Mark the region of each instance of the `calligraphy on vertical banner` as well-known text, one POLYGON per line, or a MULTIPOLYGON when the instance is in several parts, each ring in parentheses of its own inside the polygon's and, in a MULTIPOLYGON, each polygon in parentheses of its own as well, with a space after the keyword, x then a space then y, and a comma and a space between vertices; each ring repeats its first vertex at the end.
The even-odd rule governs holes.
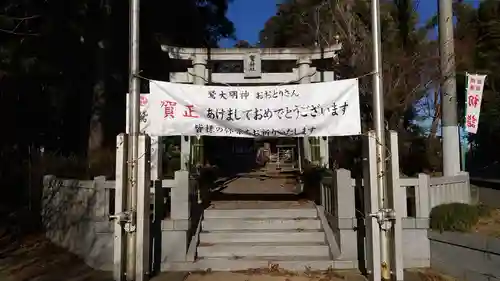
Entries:
POLYGON ((188 85, 157 81, 150 81, 149 105, 147 111, 149 121, 146 131, 149 135, 160 136, 176 135, 195 136, 267 137, 331 136, 359 135, 361 131, 358 79, 346 79, 332 82, 278 86, 236 87, 188 85))
MULTIPOLYGON (((149 105, 148 98, 149 100, 149 94, 144 94, 140 94, 140 108, 139 123, 140 121, 139 128, 141 133, 146 133, 149 123, 148 113, 147 109, 149 105)), ((152 180, 157 180, 158 176, 155 171, 157 167, 159 159, 158 158, 158 153, 155 152, 159 149, 159 143, 158 145, 159 138, 152 135, 151 140, 151 166, 152 180)), ((126 133, 129 134, 129 122, 130 118, 129 105, 129 95, 127 92, 126 99, 126 133)))
POLYGON ((486 75, 471 74, 467 74, 466 105, 465 126, 468 133, 476 134, 478 129, 480 112, 483 93, 486 75))
MULTIPOLYGON (((147 109, 148 107, 148 100, 149 94, 140 94, 140 113, 139 117, 140 123, 140 132, 145 133, 147 126, 148 128, 149 122, 147 109)), ((126 99, 126 133, 129 133, 129 122, 130 118, 129 111, 129 95, 127 92, 126 99)))

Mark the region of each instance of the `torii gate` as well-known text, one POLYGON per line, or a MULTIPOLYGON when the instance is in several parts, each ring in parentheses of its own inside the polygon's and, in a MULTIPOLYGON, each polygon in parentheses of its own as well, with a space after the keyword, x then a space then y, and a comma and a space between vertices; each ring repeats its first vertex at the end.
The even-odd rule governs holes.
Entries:
MULTIPOLYGON (((176 72, 170 73, 170 82, 203 85, 213 83, 239 85, 280 85, 298 83, 309 83, 333 81, 335 77, 333 71, 319 71, 312 65, 314 61, 329 59, 333 63, 342 47, 339 43, 326 49, 288 48, 234 48, 222 49, 185 48, 162 46, 162 50, 168 53, 170 59, 183 60, 190 60, 193 66, 185 72, 176 72), (244 69, 243 73, 212 73, 207 66, 213 61, 243 61, 244 69), (262 61, 295 61, 297 67, 286 73, 262 73, 262 61)), ((137 203, 136 210, 126 210, 126 202, 125 189, 127 185, 127 158, 126 147, 127 136, 122 134, 118 136, 117 144, 117 162, 115 204, 115 215, 109 216, 116 221, 114 228, 114 280, 122 280, 125 267, 123 260, 125 253, 124 242, 127 237, 124 232, 137 232, 137 238, 133 240, 136 246, 134 250, 126 255, 132 255, 133 259, 127 260, 127 268, 132 268, 137 281, 146 280, 146 274, 149 270, 150 262, 149 220, 150 196, 148 189, 152 181, 162 189, 162 157, 163 153, 161 137, 150 137, 144 134, 139 137, 139 151, 142 156, 136 161, 140 171, 137 186, 137 203)), ((301 147, 302 157, 316 164, 328 167, 329 161, 328 137, 303 137, 301 147)), ((203 163, 203 144, 201 138, 181 136, 181 173, 188 174, 192 164, 203 163)), ((171 207, 183 218, 189 220, 189 204, 190 196, 181 188, 174 188, 176 194, 172 194, 172 203, 177 205, 171 207)))
MULTIPOLYGON (((333 71, 318 71, 316 67, 312 67, 313 62, 319 60, 334 60, 341 49, 341 44, 336 44, 326 49, 318 48, 311 49, 305 48, 220 48, 213 49, 199 48, 182 48, 163 45, 162 49, 171 59, 192 61, 192 67, 185 72, 174 72, 170 74, 170 82, 203 85, 211 83, 237 85, 268 85, 300 83, 309 83, 333 81, 335 76, 333 71), (244 73, 214 73, 209 70, 208 64, 217 61, 242 61, 244 66, 244 73), (297 67, 286 73, 262 73, 262 61, 273 61, 277 63, 287 61, 295 61, 297 67)), ((303 137, 302 144, 303 158, 315 164, 327 167, 329 166, 329 150, 327 138, 309 137, 303 137)), ((202 139, 192 138, 181 138, 181 169, 186 169, 192 164, 203 163, 203 144, 202 139)), ((152 160, 158 159, 162 159, 153 156, 152 160)))

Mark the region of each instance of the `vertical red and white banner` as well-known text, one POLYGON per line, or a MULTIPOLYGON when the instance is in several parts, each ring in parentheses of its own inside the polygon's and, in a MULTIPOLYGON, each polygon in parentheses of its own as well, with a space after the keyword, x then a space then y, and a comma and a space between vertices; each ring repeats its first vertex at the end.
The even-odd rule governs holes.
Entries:
MULTIPOLYGON (((147 113, 147 110, 149 106, 148 100, 149 98, 149 94, 147 93, 144 93, 140 94, 140 132, 144 134, 146 130, 149 125, 149 121, 147 113)), ((126 97, 126 121, 125 126, 127 135, 129 132, 129 117, 130 119, 129 112, 129 95, 127 92, 126 97)))
POLYGON ((465 121, 466 131, 469 133, 476 134, 478 129, 480 112, 483 93, 486 77, 486 75, 471 74, 467 73, 467 78, 466 101, 466 108, 465 121))
MULTIPOLYGON (((160 174, 162 168, 161 163, 161 155, 163 152, 161 145, 158 140, 160 140, 158 136, 150 136, 151 144, 151 180, 155 180, 160 179, 160 174)), ((145 133, 150 123, 148 116, 149 100, 149 93, 141 93, 140 96, 140 133, 145 133)), ((127 92, 126 99, 126 133, 129 134, 129 120, 130 116, 129 109, 129 95, 127 92)))

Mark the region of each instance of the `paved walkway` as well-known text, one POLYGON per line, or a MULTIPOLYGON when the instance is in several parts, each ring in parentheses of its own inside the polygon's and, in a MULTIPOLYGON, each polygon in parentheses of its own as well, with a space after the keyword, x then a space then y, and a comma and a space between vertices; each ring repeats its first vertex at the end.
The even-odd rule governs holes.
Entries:
POLYGON ((290 169, 287 167, 279 167, 274 163, 268 163, 265 167, 246 173, 239 174, 234 178, 225 182, 220 190, 221 194, 298 194, 300 191, 300 187, 298 175, 294 169, 290 169))

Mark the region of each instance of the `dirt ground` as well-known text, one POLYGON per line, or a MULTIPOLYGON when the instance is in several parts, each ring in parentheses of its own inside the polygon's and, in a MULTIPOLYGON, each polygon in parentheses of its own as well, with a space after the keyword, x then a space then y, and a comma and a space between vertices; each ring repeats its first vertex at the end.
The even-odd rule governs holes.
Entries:
POLYGON ((500 237, 500 209, 493 209, 490 217, 485 217, 480 219, 478 223, 474 228, 475 232, 490 236, 496 237, 500 237))
POLYGON ((29 235, 21 239, 16 239, 5 230, 0 230, 0 280, 3 281, 112 281, 111 274, 97 271, 85 265, 82 260, 45 240, 42 235, 29 235))
MULTIPOLYGON (((45 240, 41 235, 30 235, 21 240, 13 238, 4 231, 0 231, 0 281, 113 281, 110 273, 97 271, 85 265, 82 260, 45 240)), ((361 275, 346 271, 312 272, 297 273, 285 271, 272 267, 267 269, 251 270, 240 272, 214 272, 192 273, 174 273, 162 274, 150 280, 154 281, 267 281, 357 281, 366 280, 361 275)), ((408 271, 404 281, 450 281, 455 279, 446 278, 430 270, 408 271)))
MULTIPOLYGON (((273 268, 268 269, 252 270, 242 272, 215 272, 193 273, 174 273, 164 274, 154 278, 150 281, 217 281, 221 280, 228 281, 342 281, 363 281, 368 280, 364 277, 351 271, 310 272, 298 273, 288 272, 273 268)), ((404 281, 457 281, 459 280, 444 276, 430 269, 420 269, 418 270, 411 270, 405 271, 404 281)))

